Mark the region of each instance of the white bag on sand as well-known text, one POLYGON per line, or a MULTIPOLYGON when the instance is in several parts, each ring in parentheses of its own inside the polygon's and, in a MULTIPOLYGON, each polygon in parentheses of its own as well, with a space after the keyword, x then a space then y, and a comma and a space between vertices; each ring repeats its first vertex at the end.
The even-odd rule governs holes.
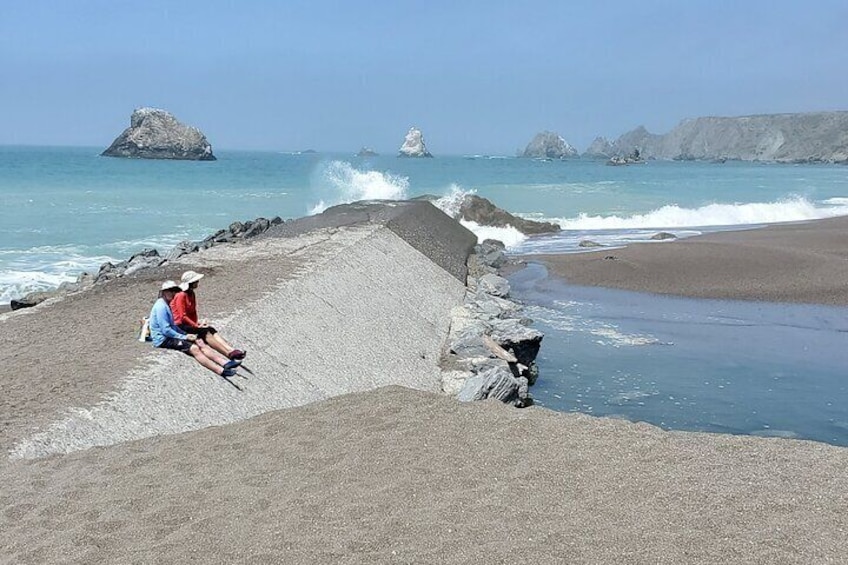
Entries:
POLYGON ((147 317, 143 317, 141 321, 142 322, 139 334, 138 341, 143 342, 150 341, 151 339, 149 324, 149 321, 147 317))

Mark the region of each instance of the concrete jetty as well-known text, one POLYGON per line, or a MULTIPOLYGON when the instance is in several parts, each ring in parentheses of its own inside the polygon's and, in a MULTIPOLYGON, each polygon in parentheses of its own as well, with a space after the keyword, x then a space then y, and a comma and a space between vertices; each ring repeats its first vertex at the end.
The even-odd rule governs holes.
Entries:
POLYGON ((230 423, 273 410, 297 406, 342 394, 365 391, 392 384, 427 391, 439 392, 440 380, 438 363, 448 330, 451 308, 461 303, 464 294, 465 260, 477 238, 426 201, 395 203, 362 203, 335 208, 322 215, 287 223, 260 239, 237 245, 217 247, 183 257, 158 270, 20 314, 8 314, 2 323, 4 364, 14 368, 12 379, 55 381, 61 389, 73 383, 74 393, 63 399, 52 395, 47 404, 16 396, 33 392, 29 386, 12 386, 2 403, 32 402, 31 411, 13 415, 17 421, 3 443, 13 458, 42 456, 230 423), (191 358, 134 341, 134 322, 147 312, 157 293, 156 281, 189 269, 210 273, 199 292, 201 315, 211 318, 227 339, 250 352, 244 366, 243 392, 199 366, 191 358), (27 358, 43 369, 37 375, 19 364, 27 358))

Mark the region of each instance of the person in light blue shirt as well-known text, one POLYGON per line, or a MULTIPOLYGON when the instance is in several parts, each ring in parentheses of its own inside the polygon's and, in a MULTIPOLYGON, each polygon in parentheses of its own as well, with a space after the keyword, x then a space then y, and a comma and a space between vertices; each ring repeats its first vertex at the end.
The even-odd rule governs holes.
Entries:
POLYGON ((175 296, 182 289, 176 282, 169 280, 162 284, 159 297, 152 307, 149 318, 149 328, 154 347, 177 350, 192 356, 202 365, 217 374, 226 377, 235 375, 236 369, 240 364, 240 360, 231 360, 210 347, 196 335, 184 333, 181 329, 174 324, 173 316, 169 305, 175 296))

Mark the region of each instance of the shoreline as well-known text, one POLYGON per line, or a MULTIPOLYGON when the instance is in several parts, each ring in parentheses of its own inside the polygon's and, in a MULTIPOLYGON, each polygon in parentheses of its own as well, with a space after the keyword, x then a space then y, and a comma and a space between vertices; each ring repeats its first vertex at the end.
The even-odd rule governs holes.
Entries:
POLYGON ((632 291, 697 298, 797 303, 848 306, 848 216, 795 223, 769 225, 762 228, 712 233, 674 241, 632 244, 626 247, 588 253, 523 255, 518 257, 522 261, 543 263, 550 273, 573 285, 606 287, 632 291))
POLYGON ((115 563, 134 560, 221 561, 389 563, 398 562, 473 563, 510 560, 577 562, 729 562, 743 555, 754 561, 806 562, 841 561, 848 553, 846 506, 848 450, 818 442, 667 431, 650 425, 531 407, 518 410, 498 402, 461 403, 439 392, 437 367, 450 315, 468 294, 463 279, 464 231, 419 230, 416 213, 382 225, 334 226, 280 226, 293 237, 269 237, 211 249, 1 318, 0 357, 9 372, 0 411, 5 415, 0 447, 17 452, 24 459, 0 461, 7 496, 0 496, 0 544, 13 562, 115 563), (246 345, 251 374, 245 391, 240 393, 181 355, 155 350, 134 340, 139 313, 147 312, 162 278, 175 278, 188 267, 205 273, 201 306, 235 344, 246 345), (112 332, 98 333, 106 315, 113 317, 112 332), (96 341, 100 354, 79 356, 96 341))

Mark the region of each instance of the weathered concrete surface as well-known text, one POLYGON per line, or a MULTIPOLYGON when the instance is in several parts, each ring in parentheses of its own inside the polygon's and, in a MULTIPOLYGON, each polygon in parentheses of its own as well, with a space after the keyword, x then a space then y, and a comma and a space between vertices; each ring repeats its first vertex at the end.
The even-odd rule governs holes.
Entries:
POLYGON ((476 236, 453 220, 429 202, 422 200, 405 201, 364 201, 332 207, 319 215, 304 217, 272 227, 263 237, 292 237, 314 230, 368 223, 384 225, 426 256, 464 283, 467 274, 466 259, 476 245, 476 236))
MULTIPOLYGON (((341 394, 393 384, 438 392, 440 380, 438 363, 450 321, 450 309, 463 301, 465 285, 397 234, 401 230, 414 243, 446 261, 452 250, 436 241, 420 217, 400 208, 374 221, 346 218, 346 226, 317 228, 295 238, 265 237, 248 244, 217 247, 181 258, 159 276, 121 282, 120 288, 150 297, 133 311, 122 310, 116 318, 131 317, 124 327, 134 328, 134 321, 146 313, 155 297, 155 281, 188 268, 209 273, 203 284, 222 276, 228 280, 220 293, 236 308, 212 320, 230 342, 248 350, 243 393, 185 356, 139 344, 121 355, 126 343, 114 343, 124 363, 110 365, 111 338, 97 336, 113 309, 108 285, 85 299, 71 296, 68 303, 86 309, 81 313, 62 309, 63 302, 35 307, 28 318, 13 312, 0 319, 0 355, 13 375, 24 358, 42 365, 42 380, 55 383, 44 390, 28 381, 13 386, 2 402, 8 403, 12 420, 2 443, 14 457, 33 457, 228 423, 279 408, 295 406, 341 394), (69 357, 39 341, 63 339, 55 327, 45 336, 25 330, 42 321, 52 324, 88 312, 91 319, 73 328, 82 346, 69 357), (104 369, 117 384, 111 389, 99 383, 100 394, 93 397, 75 386, 68 403, 51 398, 50 390, 68 381, 84 384, 94 380, 88 372, 101 370, 96 362, 81 371, 79 357, 99 357, 104 369), (262 270, 273 273, 279 261, 286 271, 255 286, 254 278, 263 278, 262 270), (49 315, 54 306, 63 314, 55 319, 49 315), (21 350, 40 350, 39 356, 21 350), (103 350, 91 350, 102 342, 103 350)), ((427 202, 406 210, 441 215, 427 202)), ((448 219, 458 242, 464 239, 464 228, 448 219)), ((199 290, 202 316, 204 304, 215 304, 203 288, 199 290)), ((120 339, 133 343, 132 329, 120 339)))

